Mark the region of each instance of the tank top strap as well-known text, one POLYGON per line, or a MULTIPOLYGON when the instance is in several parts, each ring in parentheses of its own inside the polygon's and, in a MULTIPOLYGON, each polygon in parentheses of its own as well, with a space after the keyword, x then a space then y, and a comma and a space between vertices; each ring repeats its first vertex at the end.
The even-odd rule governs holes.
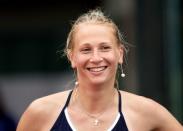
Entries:
POLYGON ((119 101, 118 106, 118 110, 120 114, 122 114, 121 105, 121 100, 122 102, 121 98, 121 94, 119 90, 117 90, 118 92, 118 103, 119 101))
POLYGON ((119 101, 118 105, 118 109, 121 116, 120 117, 122 124, 123 127, 119 130, 123 129, 124 131, 128 131, 127 125, 123 114, 122 111, 122 99, 120 91, 118 89, 118 100, 119 98, 118 103, 119 101))
POLYGON ((63 109, 65 109, 69 104, 73 90, 70 91, 65 104, 63 109))

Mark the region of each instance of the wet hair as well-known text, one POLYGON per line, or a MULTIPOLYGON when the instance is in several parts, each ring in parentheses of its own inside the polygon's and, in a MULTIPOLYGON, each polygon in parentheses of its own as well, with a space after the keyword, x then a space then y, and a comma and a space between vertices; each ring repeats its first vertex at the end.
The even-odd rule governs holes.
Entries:
MULTIPOLYGON (((72 23, 72 26, 67 38, 66 45, 64 51, 64 53, 67 57, 71 53, 74 47, 74 43, 73 41, 74 35, 78 26, 78 25, 83 24, 96 24, 107 25, 113 28, 115 35, 114 33, 115 38, 116 36, 117 44, 122 47, 124 52, 124 56, 126 55, 127 51, 127 44, 129 44, 125 41, 123 36, 118 27, 113 21, 112 19, 111 19, 102 12, 101 9, 97 8, 97 9, 90 10, 86 13, 82 14, 84 15, 79 16, 77 20, 72 23)), ((115 83, 114 87, 118 88, 118 71, 117 71, 115 83)))

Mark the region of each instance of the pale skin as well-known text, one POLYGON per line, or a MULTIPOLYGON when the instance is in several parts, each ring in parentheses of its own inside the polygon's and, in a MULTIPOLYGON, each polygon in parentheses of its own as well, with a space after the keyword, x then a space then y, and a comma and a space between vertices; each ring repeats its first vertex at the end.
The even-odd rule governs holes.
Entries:
MULTIPOLYGON (((115 75, 118 64, 123 63, 123 51, 122 47, 117 44, 117 41, 112 27, 108 25, 104 25, 91 23, 86 24, 81 24, 77 27, 76 32, 74 36, 74 48, 68 56, 71 62, 72 68, 77 69, 77 76, 79 84, 77 88, 77 94, 75 88, 71 98, 70 103, 67 109, 72 122, 75 128, 79 131, 104 131, 108 129, 116 118, 118 111, 118 95, 116 90, 114 87, 115 75), (95 127, 91 124, 92 119, 84 112, 86 111, 92 114, 101 114, 100 118, 102 121, 100 125, 95 127)), ((124 115, 125 120, 128 127, 129 131, 183 131, 182 125, 162 106, 154 101, 150 99, 123 91, 120 91, 122 98, 122 111, 124 115)), ((59 115, 63 107, 68 96, 69 91, 65 91, 34 100, 28 108, 24 113, 21 118, 16 131, 49 131, 52 127, 59 115)))

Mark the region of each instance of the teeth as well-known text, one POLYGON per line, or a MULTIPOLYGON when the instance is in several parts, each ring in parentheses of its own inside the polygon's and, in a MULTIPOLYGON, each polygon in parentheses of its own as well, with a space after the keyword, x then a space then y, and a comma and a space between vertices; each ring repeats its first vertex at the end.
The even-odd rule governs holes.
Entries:
POLYGON ((89 68, 90 71, 97 72, 104 70, 106 67, 104 66, 102 67, 97 67, 89 68))

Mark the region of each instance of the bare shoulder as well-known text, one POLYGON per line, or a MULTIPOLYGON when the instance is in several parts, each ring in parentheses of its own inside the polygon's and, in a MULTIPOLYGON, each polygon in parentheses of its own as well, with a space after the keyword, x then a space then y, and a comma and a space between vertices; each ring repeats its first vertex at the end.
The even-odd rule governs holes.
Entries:
POLYGON ((49 130, 47 129, 52 127, 51 126, 55 121, 59 114, 65 104, 67 98, 70 91, 63 91, 65 92, 61 92, 50 95, 34 100, 28 107, 23 114, 19 122, 17 129, 17 131, 24 131, 24 130, 28 131, 32 131, 32 130, 36 131, 49 130))
POLYGON ((140 121, 135 123, 138 123, 140 127, 142 126, 150 130, 165 131, 170 131, 174 130, 178 131, 182 131, 183 129, 182 125, 177 121, 174 117, 167 109, 157 102, 153 100, 146 97, 137 95, 123 91, 121 91, 123 102, 124 110, 127 111, 126 116, 130 119, 128 119, 130 122, 140 121), (128 113, 130 113, 133 115, 128 115, 128 113), (147 125, 142 125, 145 124, 147 125))
POLYGON ((131 107, 131 108, 136 110, 148 112, 152 110, 154 111, 156 110, 160 110, 158 109, 163 107, 162 106, 153 100, 149 98, 142 96, 127 92, 123 91, 121 91, 123 102, 123 103, 129 107, 131 107), (147 110, 148 109, 150 110, 147 110))

